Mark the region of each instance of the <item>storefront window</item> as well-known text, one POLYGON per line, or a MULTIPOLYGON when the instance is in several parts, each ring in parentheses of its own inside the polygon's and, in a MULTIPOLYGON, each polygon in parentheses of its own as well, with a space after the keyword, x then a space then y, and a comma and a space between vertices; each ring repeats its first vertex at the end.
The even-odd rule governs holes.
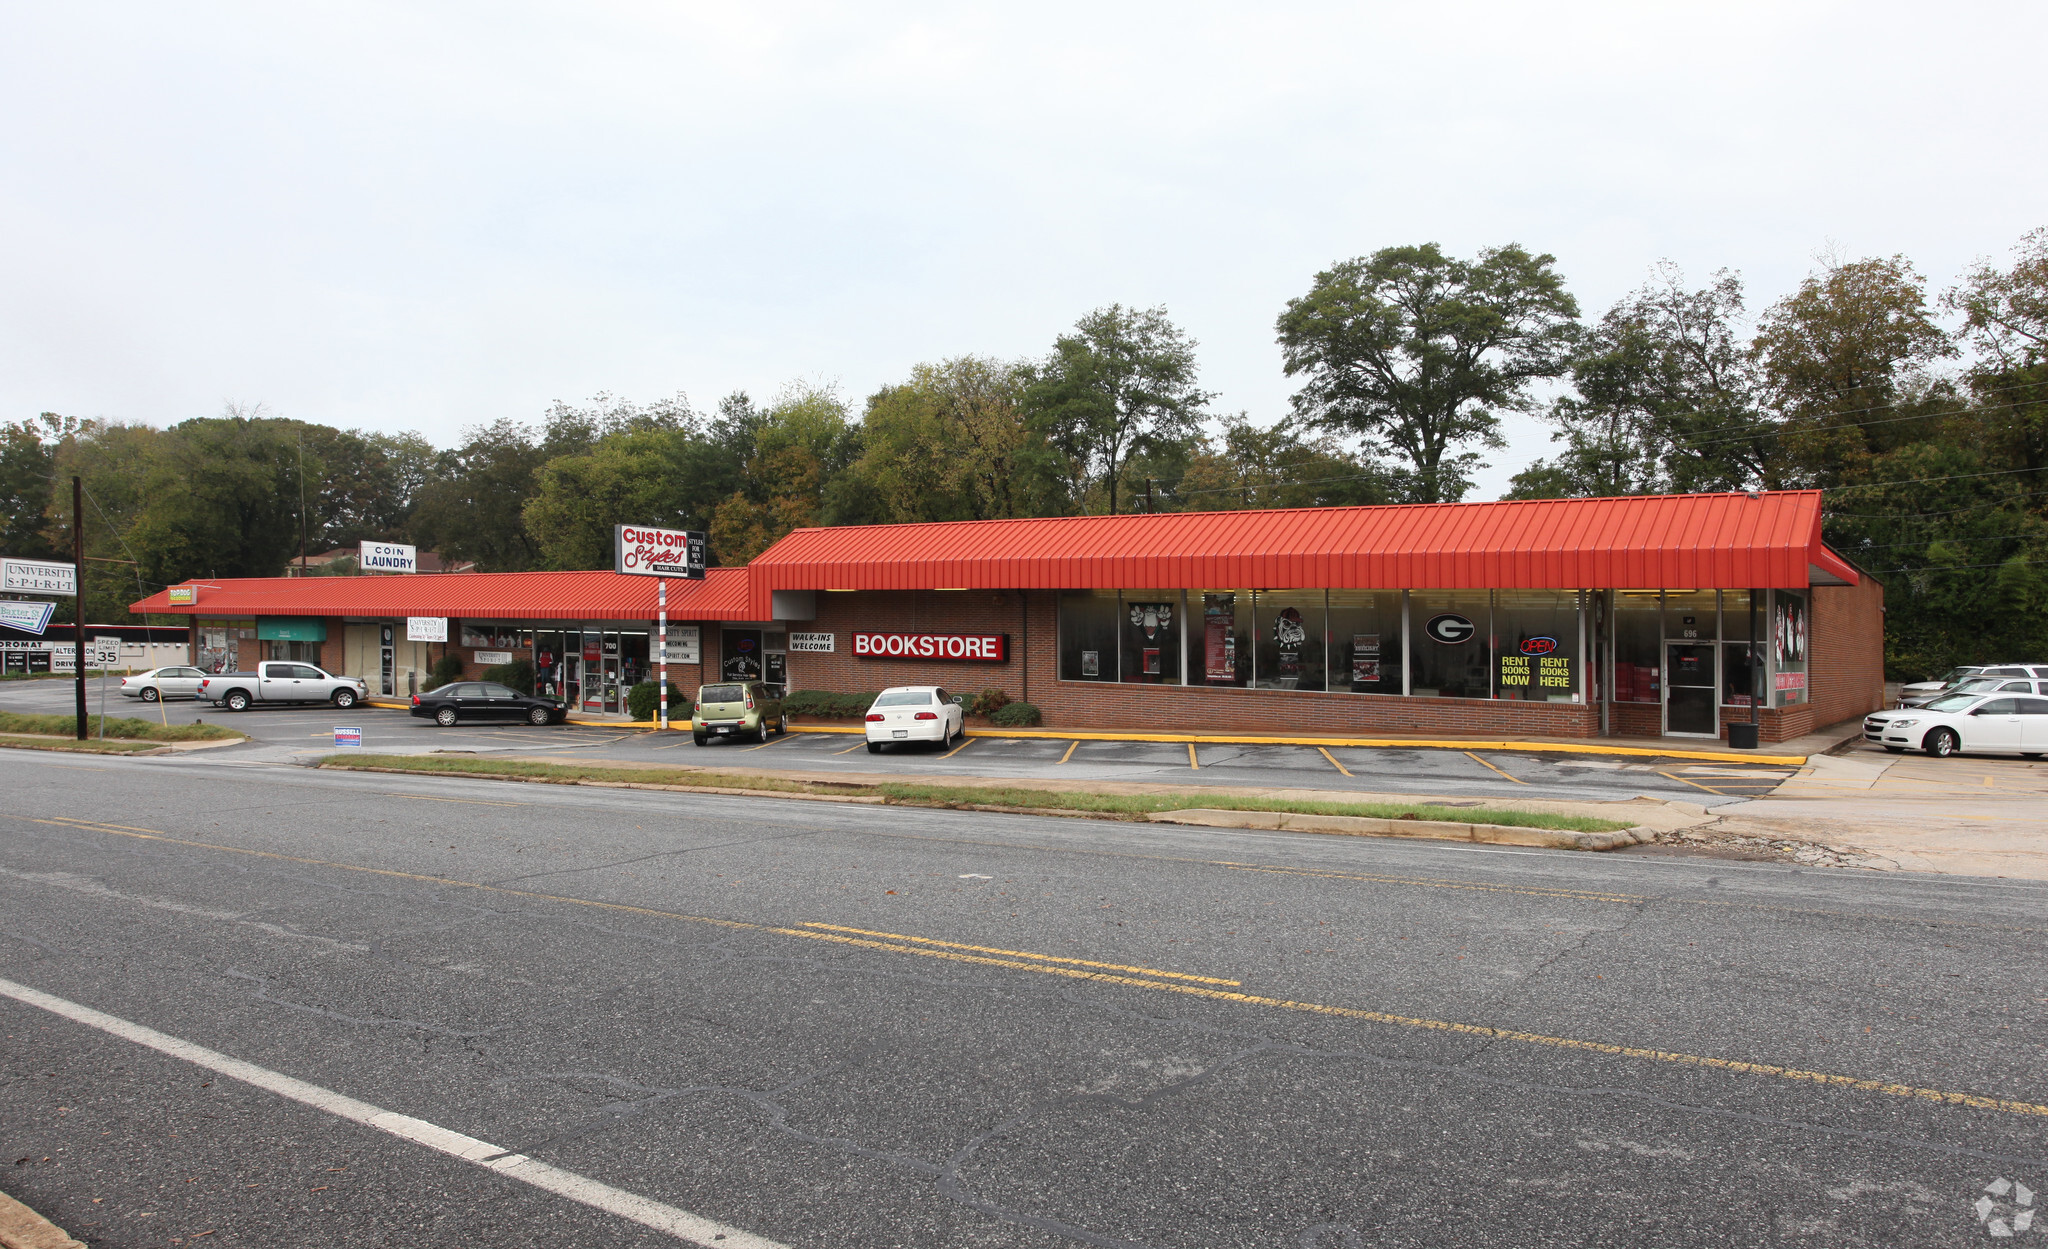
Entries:
POLYGON ((762 680, 764 668, 761 631, 755 630, 742 630, 726 629, 721 631, 721 678, 726 681, 762 680))
POLYGON ((1502 699, 1570 702, 1579 700, 1580 655, 1578 613, 1579 592, 1567 590, 1502 590, 1494 594, 1495 694, 1502 699))
POLYGON ((1261 591, 1256 595, 1258 631, 1255 664, 1256 683, 1259 688, 1313 690, 1325 690, 1325 593, 1319 590, 1293 590, 1289 591, 1261 591))
MULTIPOLYGON (((1252 593, 1248 591, 1209 590, 1200 593, 1201 616, 1196 628, 1200 629, 1197 655, 1191 657, 1200 664, 1200 682, 1212 686, 1245 686, 1251 684, 1252 668, 1254 611, 1252 593)), ((1189 599, 1191 609, 1196 599, 1191 592, 1189 599)))
POLYGON ((1116 681, 1118 669, 1118 627, 1119 595, 1113 591, 1067 591, 1060 596, 1060 650, 1059 675, 1062 680, 1085 681, 1116 681))
POLYGON ((1402 694, 1402 597, 1399 591, 1332 590, 1327 596, 1326 651, 1328 657, 1329 689, 1355 693, 1402 694))
POLYGON ((1653 590, 1617 590, 1613 596, 1614 661, 1613 702, 1661 703, 1661 674, 1664 631, 1661 620, 1660 592, 1653 590))
POLYGON ((1121 641, 1120 678, 1124 683, 1181 684, 1182 595, 1179 590, 1123 591, 1117 625, 1121 641))
POLYGON ((1664 593, 1663 609, 1667 640, 1711 642, 1719 639, 1717 592, 1712 590, 1669 590, 1664 593))
MULTIPOLYGON (((1749 614, 1750 592, 1745 590, 1721 591, 1722 634, 1725 639, 1722 648, 1722 704, 1732 706, 1751 706, 1753 692, 1760 689, 1760 675, 1752 665, 1752 649, 1747 641, 1752 625, 1749 614)), ((1754 625, 1759 638, 1766 628, 1767 619, 1760 610, 1754 625)), ((1755 653, 1761 655, 1760 647, 1755 653)))
POLYGON ((1808 701, 1808 675, 1807 668, 1809 628, 1808 605, 1805 594, 1778 589, 1772 593, 1771 631, 1768 646, 1774 669, 1775 705, 1781 707, 1802 705, 1808 701))
POLYGON ((1490 696, 1490 654, 1491 608, 1489 591, 1411 591, 1409 609, 1413 637, 1413 652, 1410 657, 1411 691, 1415 696, 1486 698, 1490 696))

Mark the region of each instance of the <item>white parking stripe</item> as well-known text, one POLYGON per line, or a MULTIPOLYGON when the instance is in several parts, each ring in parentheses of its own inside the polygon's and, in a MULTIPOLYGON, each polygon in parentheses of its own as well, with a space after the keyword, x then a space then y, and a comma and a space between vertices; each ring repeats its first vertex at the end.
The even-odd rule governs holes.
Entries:
POLYGON ((323 1111, 492 1170, 513 1179, 709 1249, 790 1249, 786 1245, 596 1181, 419 1119, 402 1115, 42 992, 0 978, 0 994, 323 1111))

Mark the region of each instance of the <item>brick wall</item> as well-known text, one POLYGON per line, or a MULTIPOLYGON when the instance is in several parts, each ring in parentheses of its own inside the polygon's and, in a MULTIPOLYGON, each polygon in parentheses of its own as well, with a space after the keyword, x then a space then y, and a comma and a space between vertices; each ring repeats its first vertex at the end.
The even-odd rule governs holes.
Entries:
POLYGON ((1851 587, 1818 587, 1812 591, 1812 626, 1809 653, 1809 717, 1816 730, 1884 707, 1884 587, 1866 575, 1860 585, 1851 587))

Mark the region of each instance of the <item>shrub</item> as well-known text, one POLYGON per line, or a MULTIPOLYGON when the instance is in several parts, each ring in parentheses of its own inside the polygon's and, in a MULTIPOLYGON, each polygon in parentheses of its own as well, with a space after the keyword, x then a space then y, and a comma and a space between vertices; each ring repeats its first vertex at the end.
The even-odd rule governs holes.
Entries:
POLYGON ((521 658, 508 663, 487 668, 483 674, 483 679, 505 685, 522 694, 530 696, 534 693, 535 671, 531 661, 521 658))
POLYGON ((444 654, 433 663, 428 678, 422 687, 424 691, 430 691, 463 679, 464 662, 460 657, 452 654, 444 654))
POLYGON ((861 693, 847 694, 816 690, 798 690, 787 695, 784 700, 784 712, 790 715, 804 715, 825 718, 851 718, 863 716, 876 698, 874 693, 861 693))
POLYGON ((997 688, 987 688, 970 699, 965 708, 969 714, 990 717, 1012 701, 1004 690, 997 688))
MULTIPOLYGON (((632 719, 640 721, 654 720, 658 714, 660 686, 656 681, 643 681, 631 687, 627 695, 627 707, 632 719)), ((667 688, 670 720, 689 719, 691 703, 672 681, 667 688)))
POLYGON ((1042 725, 1042 714, 1039 708, 1027 702, 1009 702, 990 715, 990 722, 994 725, 1002 727, 1036 727, 1042 725))

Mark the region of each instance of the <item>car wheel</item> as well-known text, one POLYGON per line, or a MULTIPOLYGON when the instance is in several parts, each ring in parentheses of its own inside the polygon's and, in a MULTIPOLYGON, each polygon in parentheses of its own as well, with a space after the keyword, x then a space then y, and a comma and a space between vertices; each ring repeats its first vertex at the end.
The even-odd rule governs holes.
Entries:
POLYGON ((771 731, 764 718, 758 726, 755 735, 755 741, 760 744, 766 744, 771 741, 771 731))
POLYGON ((880 754, 882 750, 882 743, 871 741, 867 743, 867 753, 873 755, 880 754))
POLYGON ((1928 754, 1938 757, 1950 757, 1960 752, 1960 740, 1952 729, 1938 728, 1928 734, 1924 744, 1928 754))
POLYGON ((233 691, 223 701, 227 709, 237 712, 246 711, 250 705, 250 697, 243 691, 233 691))
POLYGON ((708 745, 709 739, 705 734, 693 734, 693 738, 694 744, 698 747, 704 747, 708 745))
POLYGON ((779 714, 776 730, 777 735, 786 735, 788 731, 786 714, 779 714))
POLYGON ((143 687, 140 692, 141 699, 145 702, 154 702, 158 700, 159 694, 155 687, 143 687))
POLYGON ((458 713, 454 707, 442 707, 436 711, 434 717, 437 723, 443 727, 454 727, 458 720, 458 713))
POLYGON ((338 708, 345 710, 353 707, 357 700, 357 696, 353 691, 345 690, 338 690, 332 697, 333 705, 338 708))
POLYGON ((550 712, 544 707, 535 707, 530 710, 527 717, 530 723, 537 726, 544 726, 548 724, 551 718, 550 712))

